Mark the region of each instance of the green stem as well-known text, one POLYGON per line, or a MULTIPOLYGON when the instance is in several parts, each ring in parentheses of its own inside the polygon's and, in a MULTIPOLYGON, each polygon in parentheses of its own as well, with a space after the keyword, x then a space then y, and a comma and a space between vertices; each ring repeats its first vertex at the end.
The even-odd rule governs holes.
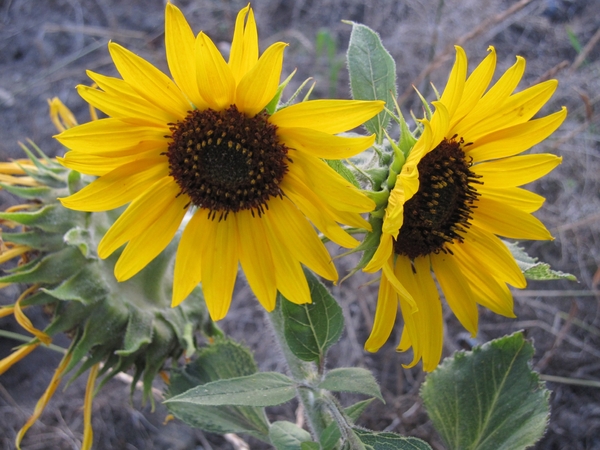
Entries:
POLYGON ((273 330, 289 369, 291 375, 300 385, 297 390, 297 394, 300 401, 303 406, 311 430, 318 441, 322 433, 328 425, 327 416, 322 406, 322 402, 316 391, 306 387, 314 384, 319 377, 318 373, 315 369, 315 365, 301 360, 295 356, 286 343, 284 332, 284 320, 281 308, 281 299, 278 299, 276 307, 273 312, 266 314, 272 326, 273 330))

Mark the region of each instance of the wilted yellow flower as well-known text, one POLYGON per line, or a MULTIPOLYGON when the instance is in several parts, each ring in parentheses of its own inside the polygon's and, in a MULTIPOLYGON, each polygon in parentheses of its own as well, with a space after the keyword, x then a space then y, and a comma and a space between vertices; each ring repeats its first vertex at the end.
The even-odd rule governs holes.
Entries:
POLYGON ((430 120, 423 120, 423 133, 413 147, 396 180, 386 208, 380 243, 365 271, 372 272, 382 269, 377 308, 372 332, 365 346, 368 351, 377 351, 389 337, 394 325, 399 301, 405 324, 398 350, 405 351, 412 347, 414 356, 411 367, 423 358, 424 370, 432 371, 441 358, 443 336, 442 309, 432 271, 450 307, 463 326, 475 336, 478 326, 478 303, 503 316, 513 317, 513 298, 506 284, 519 288, 526 287, 525 278, 507 247, 498 237, 541 240, 553 239, 544 225, 532 215, 544 203, 544 198, 519 187, 545 175, 560 163, 561 158, 548 154, 518 155, 543 140, 556 130, 566 116, 566 109, 536 120, 530 120, 549 99, 557 87, 557 80, 548 80, 513 95, 525 69, 525 61, 522 57, 487 91, 496 66, 496 55, 494 48, 467 79, 467 58, 463 48, 456 47, 456 59, 446 87, 439 101, 434 102, 435 112, 430 120))

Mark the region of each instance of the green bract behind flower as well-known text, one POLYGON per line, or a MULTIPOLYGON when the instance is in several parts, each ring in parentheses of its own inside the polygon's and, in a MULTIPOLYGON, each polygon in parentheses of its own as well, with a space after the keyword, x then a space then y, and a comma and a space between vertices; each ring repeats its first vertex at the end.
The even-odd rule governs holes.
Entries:
POLYGON ((368 272, 382 271, 377 308, 372 333, 365 346, 368 351, 377 351, 389 337, 394 325, 399 301, 405 323, 399 347, 402 352, 412 347, 414 356, 412 366, 422 359, 425 370, 432 371, 441 358, 443 335, 442 309, 432 271, 450 307, 464 327, 475 336, 478 326, 478 304, 506 317, 514 317, 512 296, 506 284, 523 289, 526 285, 525 278, 507 247, 498 237, 545 240, 553 238, 542 223, 532 215, 544 203, 544 198, 519 187, 545 175, 561 162, 561 158, 548 154, 516 156, 543 140, 558 128, 566 116, 566 109, 536 120, 530 120, 549 99, 557 87, 556 79, 543 82, 518 93, 513 93, 525 70, 525 61, 522 57, 487 91, 496 65, 496 52, 491 46, 489 56, 467 77, 467 58, 463 49, 456 46, 456 60, 447 85, 439 101, 433 102, 435 111, 430 120, 422 120, 424 128, 397 176, 386 206, 378 248, 364 270, 368 272))
POLYGON ((350 138, 335 135, 355 128, 382 110, 383 101, 315 100, 288 106, 270 114, 264 110, 277 93, 286 43, 277 42, 259 55, 257 31, 251 7, 242 8, 237 17, 229 61, 225 61, 211 39, 202 32, 195 36, 180 10, 168 2, 166 9, 166 54, 173 81, 149 63, 115 43, 109 44, 109 51, 122 79, 87 72, 100 89, 79 86, 78 92, 88 102, 111 117, 69 129, 56 137, 70 150, 60 162, 67 167, 101 177, 76 194, 60 199, 67 208, 84 211, 103 211, 130 204, 98 245, 98 254, 104 259, 127 243, 115 267, 115 277, 121 281, 127 280, 153 260, 170 242, 188 212, 192 215, 183 232, 176 258, 172 303, 178 306, 200 281, 212 319, 217 320, 227 315, 239 263, 256 297, 269 312, 275 307, 277 290, 294 303, 310 303, 310 291, 302 270, 302 263, 326 279, 337 280, 338 274, 325 247, 312 225, 340 246, 353 247, 359 243, 338 224, 370 228, 360 214, 372 210, 374 203, 320 159, 345 159, 371 146, 374 136, 350 138))

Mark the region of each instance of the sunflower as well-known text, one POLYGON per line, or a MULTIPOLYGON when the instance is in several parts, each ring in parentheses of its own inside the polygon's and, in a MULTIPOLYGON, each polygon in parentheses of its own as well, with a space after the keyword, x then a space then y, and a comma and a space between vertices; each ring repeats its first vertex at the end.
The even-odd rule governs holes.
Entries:
POLYGON ((389 337, 393 328, 399 304, 405 322, 398 350, 405 351, 412 347, 414 357, 408 368, 423 360, 424 371, 433 371, 441 358, 443 338, 442 308, 438 291, 439 286, 450 308, 464 327, 474 336, 478 328, 478 304, 504 316, 513 317, 513 298, 506 284, 519 288, 526 287, 525 278, 507 247, 499 238, 545 240, 553 238, 542 223, 531 214, 541 207, 545 198, 519 187, 545 175, 561 162, 561 158, 550 154, 519 155, 553 133, 566 117, 566 108, 538 119, 531 119, 551 97, 557 86, 557 80, 545 81, 518 93, 513 93, 524 72, 526 62, 521 56, 488 91, 496 63, 495 49, 490 47, 489 54, 467 79, 467 58, 463 49, 456 46, 456 59, 446 87, 438 101, 433 102, 435 111, 429 120, 422 120, 423 132, 414 145, 393 185, 385 212, 380 241, 374 255, 364 270, 368 272, 382 271, 373 329, 364 347, 369 351, 377 351, 389 337))
POLYGON ((342 246, 353 247, 359 243, 338 224, 369 228, 360 214, 372 210, 375 203, 339 175, 322 159, 340 159, 355 155, 373 144, 374 136, 348 138, 334 135, 357 127, 383 109, 383 101, 322 100, 307 101, 274 111, 266 107, 277 98, 285 43, 274 43, 259 57, 257 30, 252 9, 248 5, 238 13, 228 63, 209 37, 201 32, 195 37, 181 11, 168 2, 166 9, 166 56, 173 81, 148 62, 115 43, 109 43, 109 51, 122 79, 87 72, 100 89, 78 86, 78 92, 89 104, 110 116, 67 130, 55 137, 70 150, 60 161, 68 168, 100 177, 86 188, 60 201, 68 208, 85 211, 104 211, 130 204, 101 240, 97 253, 104 259, 127 243, 114 269, 117 280, 125 281, 153 260, 167 245, 183 222, 185 226, 176 256, 172 305, 177 306, 200 281, 212 319, 222 319, 228 311, 239 263, 258 301, 269 311, 274 308, 278 289, 292 303, 310 303, 310 292, 301 264, 327 279, 337 280, 337 272, 313 225, 329 239, 342 246))

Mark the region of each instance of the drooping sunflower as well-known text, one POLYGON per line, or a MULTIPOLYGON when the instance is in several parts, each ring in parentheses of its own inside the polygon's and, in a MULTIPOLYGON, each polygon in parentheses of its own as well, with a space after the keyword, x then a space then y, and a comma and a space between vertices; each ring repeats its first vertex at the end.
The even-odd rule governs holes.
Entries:
POLYGON ((542 118, 532 119, 553 94, 557 86, 556 79, 543 82, 513 94, 525 70, 525 61, 521 56, 488 91, 496 63, 496 52, 491 46, 489 54, 467 78, 467 58, 463 49, 456 46, 456 59, 441 99, 433 102, 435 111, 429 120, 422 120, 423 131, 410 152, 394 184, 386 207, 380 242, 374 255, 364 270, 368 272, 382 271, 373 329, 364 347, 369 351, 377 351, 390 336, 395 322, 399 302, 404 324, 398 351, 413 349, 412 367, 422 359, 424 370, 433 371, 441 358, 443 339, 442 307, 437 287, 443 292, 446 302, 464 327, 475 336, 478 328, 478 304, 501 315, 513 318, 513 298, 506 284, 519 288, 526 287, 525 278, 507 247, 499 238, 545 240, 553 238, 545 227, 533 214, 544 203, 544 198, 520 187, 545 175, 561 162, 561 158, 550 154, 518 155, 547 137, 558 128, 566 116, 566 108, 542 118))
POLYGON ((267 106, 277 97, 285 43, 274 43, 259 57, 257 30, 252 9, 248 5, 238 13, 228 63, 208 36, 201 32, 195 37, 181 11, 168 2, 166 9, 166 56, 173 81, 148 62, 115 43, 109 43, 109 51, 122 79, 87 72, 100 89, 78 86, 78 92, 89 104, 111 116, 64 131, 56 138, 70 150, 60 162, 69 168, 100 177, 83 190, 60 201, 68 208, 86 211, 103 211, 130 204, 98 245, 99 256, 105 258, 127 243, 114 270, 117 280, 126 280, 143 268, 166 247, 189 211, 190 215, 177 250, 172 303, 178 306, 200 281, 211 316, 215 321, 227 315, 239 263, 255 295, 267 310, 273 310, 278 289, 290 302, 310 303, 310 294, 301 263, 330 281, 337 279, 337 272, 313 225, 340 246, 353 247, 359 243, 338 224, 369 228, 360 214, 372 210, 375 204, 322 160, 347 158, 371 146, 374 136, 349 138, 334 135, 357 127, 383 109, 383 102, 336 100, 307 101, 276 110, 267 106))

